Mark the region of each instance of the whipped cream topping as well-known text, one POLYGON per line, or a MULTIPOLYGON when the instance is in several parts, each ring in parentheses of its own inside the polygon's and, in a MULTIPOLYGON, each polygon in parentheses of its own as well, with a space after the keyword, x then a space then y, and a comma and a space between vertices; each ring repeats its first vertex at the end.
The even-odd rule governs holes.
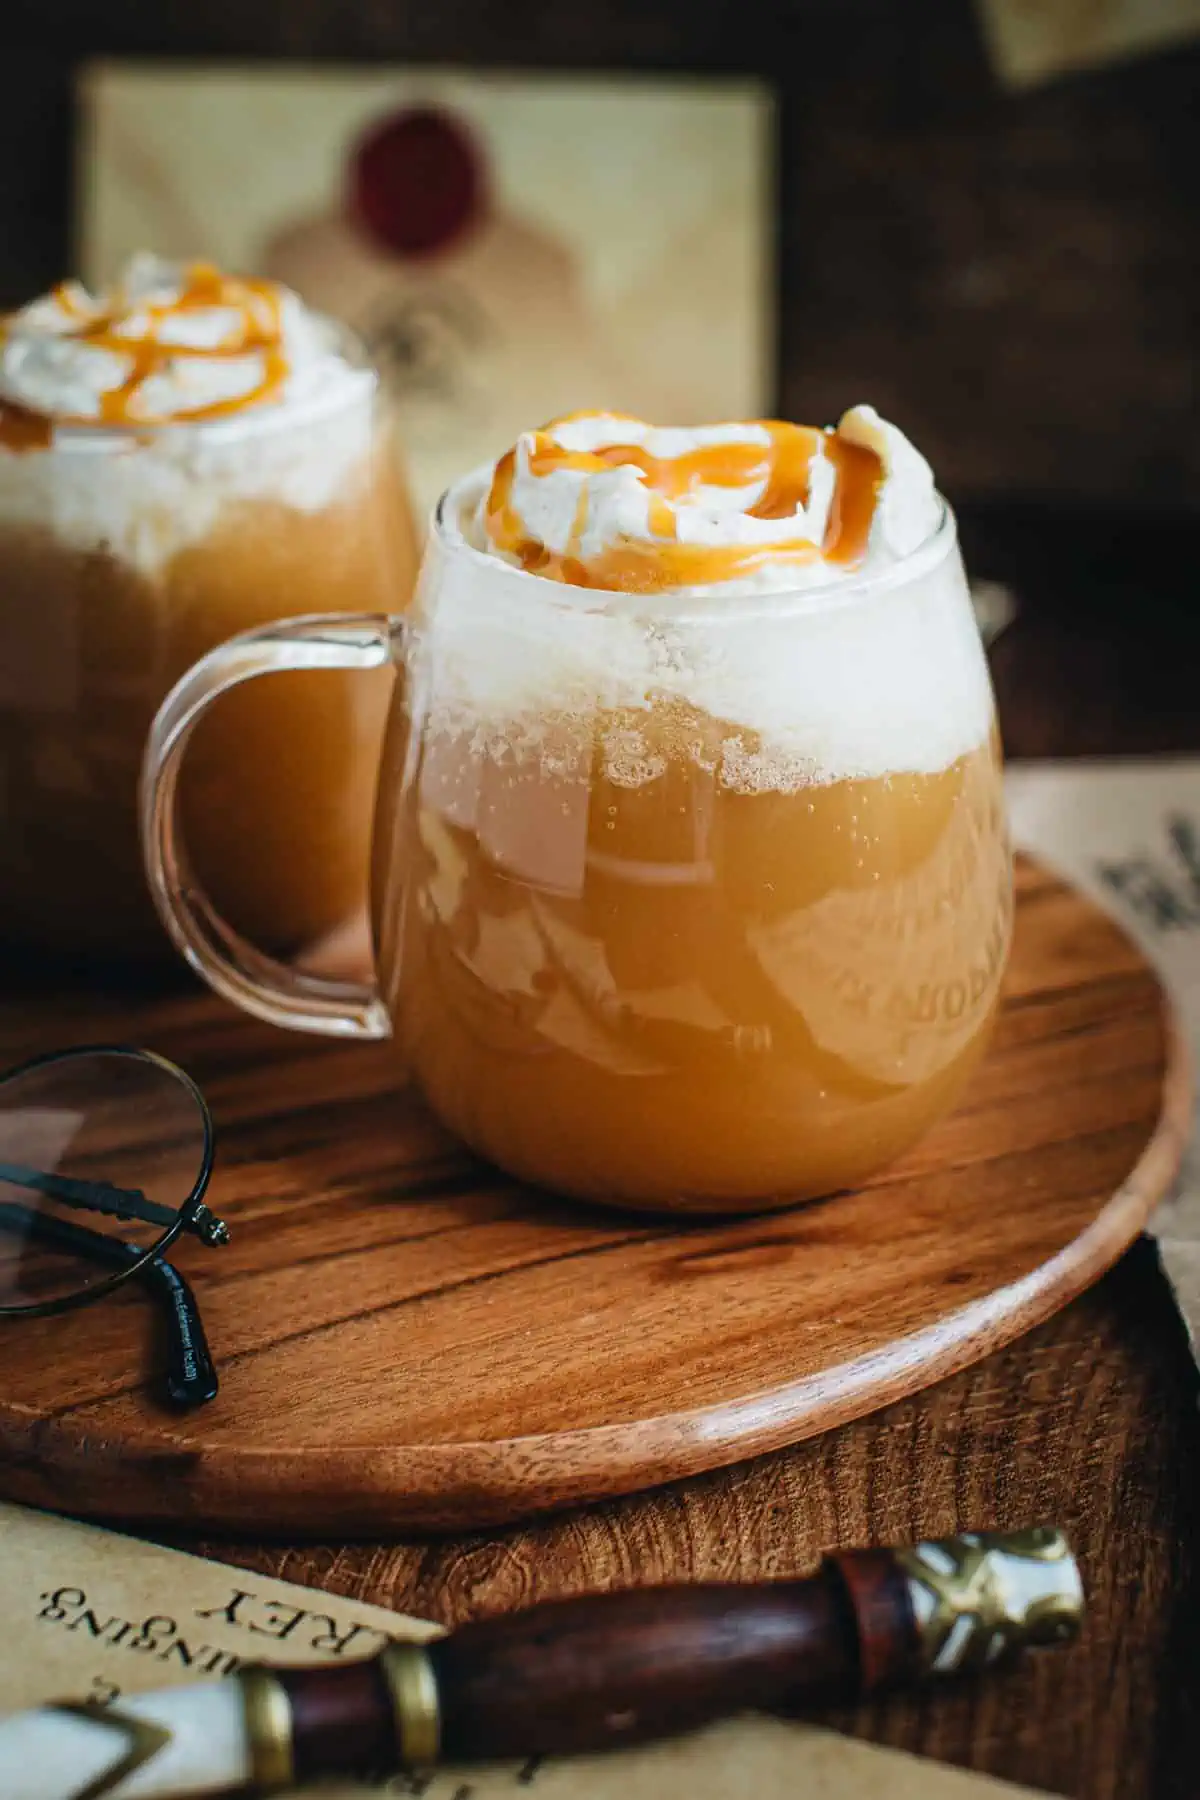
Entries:
POLYGON ((205 265, 179 265, 139 256, 109 293, 96 296, 69 282, 0 323, 0 526, 44 533, 53 541, 86 552, 101 551, 155 577, 176 555, 237 518, 230 508, 271 505, 313 513, 336 503, 370 474, 380 439, 376 376, 370 366, 348 354, 340 328, 273 283, 231 278, 205 265))
POLYGON ((4 320, 0 327, 0 402, 67 427, 128 427, 239 418, 263 408, 309 407, 372 379, 369 370, 354 367, 344 358, 333 322, 309 310, 293 292, 274 283, 228 276, 205 264, 180 265, 145 254, 134 258, 111 290, 94 296, 78 282, 67 282, 4 320))
POLYGON ((864 404, 850 409, 832 431, 765 420, 684 429, 660 428, 617 414, 575 414, 523 435, 495 467, 490 485, 461 525, 475 546, 533 573, 578 586, 640 592, 713 587, 768 591, 816 584, 903 558, 931 536, 942 513, 930 467, 900 431, 864 404))

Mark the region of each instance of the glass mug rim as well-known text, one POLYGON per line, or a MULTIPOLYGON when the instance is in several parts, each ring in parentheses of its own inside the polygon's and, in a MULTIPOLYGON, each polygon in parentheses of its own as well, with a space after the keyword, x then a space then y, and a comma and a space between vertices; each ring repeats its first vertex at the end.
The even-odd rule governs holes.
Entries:
POLYGON ((377 396, 383 387, 380 369, 361 335, 345 322, 311 308, 310 315, 328 329, 330 347, 344 359, 351 374, 369 376, 369 385, 358 383, 346 389, 339 382, 327 391, 290 403, 274 403, 216 417, 196 419, 181 418, 109 424, 59 424, 52 415, 44 415, 55 434, 42 453, 83 457, 124 454, 142 445, 166 441, 204 440, 207 445, 235 445, 245 440, 308 428, 377 396))
POLYGON ((938 510, 935 524, 916 547, 877 567, 797 587, 730 593, 725 583, 651 593, 573 586, 524 569, 475 547, 449 515, 450 507, 490 475, 493 466, 486 463, 445 489, 430 517, 429 538, 446 559, 476 570, 481 577, 508 586, 514 599, 576 614, 589 613, 675 621, 726 619, 747 624, 756 618, 811 614, 817 616, 863 603, 928 575, 951 555, 957 546, 957 524, 953 510, 941 492, 935 494, 938 510))

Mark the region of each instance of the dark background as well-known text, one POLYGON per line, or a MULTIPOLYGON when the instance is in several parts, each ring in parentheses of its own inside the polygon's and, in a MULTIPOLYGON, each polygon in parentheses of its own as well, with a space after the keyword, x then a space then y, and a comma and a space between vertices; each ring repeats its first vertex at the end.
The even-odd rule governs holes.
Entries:
MULTIPOLYGON (((972 0, 210 0, 188 6, 155 0, 6 0, 4 102, 0 110, 0 304, 16 304, 68 271, 73 69, 92 56, 426 62, 475 66, 753 74, 773 80, 779 96, 780 413, 822 422, 861 398, 898 420, 930 458, 958 510, 973 571, 1010 578, 1038 618, 1069 617, 1055 689, 1077 687, 1076 658, 1110 653, 1134 607, 1191 634, 1200 515, 1196 353, 1200 316, 1200 43, 1057 80, 1028 92, 1005 91, 992 71, 972 0)), ((1141 726, 1148 747, 1176 739, 1175 714, 1192 712, 1191 685, 1139 636, 1122 679, 1161 684, 1160 704, 1141 726)), ((1083 730, 1086 747, 1104 748, 1104 719, 1083 730)), ((1033 728, 1018 749, 1042 749, 1055 734, 1033 728)))

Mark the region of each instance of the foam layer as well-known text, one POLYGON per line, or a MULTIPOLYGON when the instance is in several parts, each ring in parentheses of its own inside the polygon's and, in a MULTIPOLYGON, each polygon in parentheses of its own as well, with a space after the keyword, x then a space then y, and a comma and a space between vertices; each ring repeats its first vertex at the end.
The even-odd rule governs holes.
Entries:
POLYGON ((149 574, 212 532, 231 503, 274 503, 312 513, 331 504, 364 466, 373 442, 375 374, 347 354, 338 328, 282 289, 272 291, 268 308, 278 325, 276 349, 264 349, 249 299, 242 322, 249 347, 227 356, 207 352, 242 340, 228 305, 196 306, 171 315, 171 295, 181 292, 182 271, 151 259, 139 259, 111 295, 93 298, 71 284, 6 321, 0 345, 0 399, 54 421, 45 448, 0 447, 0 526, 42 529, 73 549, 103 549, 149 574), (129 398, 130 422, 114 429, 100 418, 116 381, 128 380, 136 348, 153 326, 159 350, 183 342, 204 354, 161 360, 129 398), (103 319, 103 345, 70 336, 70 322, 103 319), (129 353, 105 347, 114 338, 129 341, 129 353), (217 415, 189 421, 187 413, 211 408, 217 415))
POLYGON ((988 675, 949 518, 913 557, 858 582, 794 585, 759 597, 740 586, 689 595, 608 595, 539 578, 475 548, 461 529, 474 518, 490 473, 484 470, 451 492, 416 597, 411 677, 414 707, 435 731, 471 735, 497 757, 505 748, 587 766, 599 728, 611 777, 635 786, 661 773, 665 722, 680 753, 715 762, 725 783, 742 791, 788 790, 838 779, 941 770, 986 739, 993 716, 988 675))

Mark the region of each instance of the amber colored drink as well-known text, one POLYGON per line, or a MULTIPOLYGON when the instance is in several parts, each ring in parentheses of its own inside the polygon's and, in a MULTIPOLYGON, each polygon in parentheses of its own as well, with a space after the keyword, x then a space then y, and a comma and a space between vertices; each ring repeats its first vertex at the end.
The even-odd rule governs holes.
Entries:
MULTIPOLYGON (((295 607, 318 613, 395 605, 414 569, 415 555, 399 473, 382 450, 356 490, 311 516, 276 505, 234 506, 206 536, 148 575, 95 547, 89 551, 61 544, 44 530, 0 527, 0 643, 21 638, 30 683, 0 696, 0 936, 6 943, 141 958, 168 954, 142 875, 135 814, 142 749, 155 711, 176 679, 212 645, 295 607)), ((374 769, 390 683, 387 674, 326 676, 300 672, 226 697, 197 737, 184 792, 185 838, 195 869, 235 928, 285 955, 318 940, 360 907, 370 832, 374 769)))
POLYGON ((561 1191, 649 1206, 745 1208, 830 1192, 889 1162, 949 1106, 982 1051, 993 1014, 1010 931, 1010 893, 997 748, 990 738, 945 769, 757 793, 722 784, 702 746, 720 734, 714 722, 662 708, 640 730, 654 773, 630 787, 606 773, 603 741, 621 727, 599 720, 593 769, 548 782, 540 755, 501 755, 483 766, 468 739, 430 743, 406 788, 396 776, 408 752, 409 725, 398 707, 384 768, 382 799, 399 813, 377 865, 375 899, 382 986, 403 1055, 437 1112, 463 1140, 500 1166, 561 1191), (454 798, 477 793, 476 818, 464 825, 454 798))

